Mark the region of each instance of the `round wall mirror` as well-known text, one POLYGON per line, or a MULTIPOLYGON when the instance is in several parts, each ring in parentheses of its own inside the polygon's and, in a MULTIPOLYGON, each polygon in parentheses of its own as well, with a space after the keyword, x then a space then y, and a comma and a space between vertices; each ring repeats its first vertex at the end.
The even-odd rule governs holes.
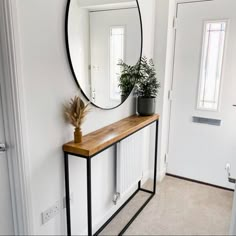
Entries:
POLYGON ((125 90, 120 84, 120 78, 124 73, 123 68, 120 64, 123 62, 128 65, 132 66, 138 63, 142 53, 142 25, 140 11, 138 1, 128 0, 69 0, 67 5, 66 20, 66 41, 69 60, 73 75, 77 84, 86 98, 95 106, 104 109, 112 109, 122 104, 131 92, 134 85, 133 81, 126 81, 125 90))

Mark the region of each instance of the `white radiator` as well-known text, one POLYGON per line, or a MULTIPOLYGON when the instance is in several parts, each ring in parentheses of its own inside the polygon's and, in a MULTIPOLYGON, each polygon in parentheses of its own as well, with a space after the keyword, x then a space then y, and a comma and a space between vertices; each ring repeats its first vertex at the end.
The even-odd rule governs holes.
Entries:
POLYGON ((121 199, 127 193, 135 186, 137 186, 138 182, 141 180, 142 176, 142 163, 143 137, 143 133, 144 132, 140 131, 130 136, 119 143, 118 143, 116 151, 116 190, 117 194, 121 199))

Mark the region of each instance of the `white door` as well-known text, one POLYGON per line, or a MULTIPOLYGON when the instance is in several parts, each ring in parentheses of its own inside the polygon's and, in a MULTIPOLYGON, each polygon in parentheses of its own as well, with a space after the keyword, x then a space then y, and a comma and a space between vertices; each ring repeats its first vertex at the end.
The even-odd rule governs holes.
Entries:
POLYGON ((174 67, 173 90, 171 114, 169 148, 168 173, 212 184, 229 188, 234 188, 233 184, 229 183, 226 177, 225 167, 226 163, 231 163, 232 168, 236 168, 236 107, 234 106, 236 103, 236 0, 214 0, 210 1, 178 4, 175 60, 174 67))
MULTIPOLYGON (((7 155, 2 145, 1 144, 5 144, 4 126, 3 117, 2 104, 2 100, 1 85, 0 87, 0 235, 14 235, 14 228, 13 221, 12 206, 11 202, 10 185, 8 169, 7 155)), ((0 77, 0 81, 1 83, 1 79, 0 77)))

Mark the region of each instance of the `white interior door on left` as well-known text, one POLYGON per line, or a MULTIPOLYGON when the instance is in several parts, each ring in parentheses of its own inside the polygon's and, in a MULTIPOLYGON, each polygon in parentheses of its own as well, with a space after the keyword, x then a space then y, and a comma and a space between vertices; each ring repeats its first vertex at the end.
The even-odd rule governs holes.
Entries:
MULTIPOLYGON (((4 124, 3 118, 2 99, 1 87, 1 83, 0 84, 0 235, 14 235, 14 225, 13 221, 12 204, 11 196, 10 183, 8 167, 8 159, 7 153, 4 147, 5 143, 4 124)), ((0 77, 0 82, 1 82, 1 78, 0 77)))

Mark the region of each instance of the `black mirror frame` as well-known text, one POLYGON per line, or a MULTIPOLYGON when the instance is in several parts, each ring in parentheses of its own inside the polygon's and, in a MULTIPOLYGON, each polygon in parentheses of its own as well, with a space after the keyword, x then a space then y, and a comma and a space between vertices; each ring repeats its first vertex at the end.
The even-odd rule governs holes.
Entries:
MULTIPOLYGON (((73 66, 69 48, 68 29, 68 22, 69 12, 71 0, 68 0, 66 7, 65 24, 65 34, 66 50, 70 68, 74 79, 76 84, 83 95, 86 99, 88 101, 94 106, 97 108, 104 110, 112 110, 117 108, 123 104, 128 98, 132 92, 134 90, 132 90, 127 98, 122 102, 118 105, 112 108, 104 108, 100 107, 92 102, 87 96, 84 92, 82 88, 80 86, 75 73, 73 66)), ((143 30, 142 17, 140 7, 138 0, 136 0, 137 5, 138 9, 140 22, 141 40, 141 45, 139 61, 139 63, 142 57, 143 47, 143 30)))

